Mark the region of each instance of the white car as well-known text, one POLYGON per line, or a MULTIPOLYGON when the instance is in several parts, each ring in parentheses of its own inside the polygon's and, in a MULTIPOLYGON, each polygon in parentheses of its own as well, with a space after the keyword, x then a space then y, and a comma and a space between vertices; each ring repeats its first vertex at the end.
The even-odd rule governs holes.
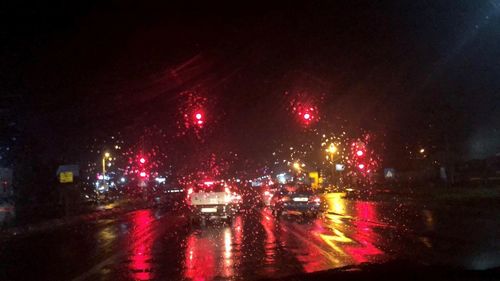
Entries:
POLYGON ((190 222, 197 221, 204 222, 211 219, 223 219, 230 222, 236 212, 233 195, 229 187, 221 183, 210 181, 206 181, 201 184, 193 186, 187 189, 187 201, 190 211, 190 222))

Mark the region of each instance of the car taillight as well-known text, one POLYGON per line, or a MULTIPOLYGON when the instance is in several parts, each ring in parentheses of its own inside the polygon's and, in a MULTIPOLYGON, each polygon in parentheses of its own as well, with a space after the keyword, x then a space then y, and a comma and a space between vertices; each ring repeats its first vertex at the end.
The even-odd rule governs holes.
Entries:
POLYGON ((193 188, 189 188, 187 194, 188 192, 188 196, 192 194, 193 192, 193 188))

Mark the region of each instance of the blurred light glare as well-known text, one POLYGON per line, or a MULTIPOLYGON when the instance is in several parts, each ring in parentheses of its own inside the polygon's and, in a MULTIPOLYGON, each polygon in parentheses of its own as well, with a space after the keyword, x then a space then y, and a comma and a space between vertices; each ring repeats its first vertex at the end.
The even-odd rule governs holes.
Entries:
POLYGON ((343 164, 336 164, 335 167, 336 171, 344 171, 345 167, 343 164))
POLYGON ((167 179, 162 177, 158 177, 154 179, 156 180, 154 181, 157 181, 159 183, 164 183, 166 180, 167 179))
POLYGON ((337 152, 337 146, 336 148, 335 144, 331 143, 328 148, 327 151, 327 152, 332 154, 337 152))

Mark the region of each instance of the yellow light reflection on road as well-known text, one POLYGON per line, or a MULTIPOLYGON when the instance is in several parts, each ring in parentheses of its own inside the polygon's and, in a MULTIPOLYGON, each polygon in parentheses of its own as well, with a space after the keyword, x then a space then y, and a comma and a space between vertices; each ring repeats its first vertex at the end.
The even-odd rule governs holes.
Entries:
POLYGON ((334 250, 340 254, 345 255, 345 253, 339 246, 335 244, 336 240, 335 241, 335 236, 323 234, 319 234, 320 238, 328 245, 334 250))
POLYGON ((114 229, 111 227, 107 227, 103 229, 99 232, 99 239, 103 241, 103 242, 107 242, 115 239, 116 238, 116 234, 114 229))
POLYGON ((426 228, 430 231, 434 230, 434 218, 433 213, 429 210, 423 210, 422 213, 425 223, 426 228))
POLYGON ((346 205, 344 197, 345 197, 346 193, 329 193, 325 195, 325 200, 327 204, 329 213, 333 213, 339 215, 345 215, 346 213, 346 205))

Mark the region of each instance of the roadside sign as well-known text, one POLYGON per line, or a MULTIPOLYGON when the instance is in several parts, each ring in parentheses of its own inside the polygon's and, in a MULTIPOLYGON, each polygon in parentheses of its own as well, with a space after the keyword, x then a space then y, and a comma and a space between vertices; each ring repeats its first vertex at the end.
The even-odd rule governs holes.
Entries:
POLYGON ((384 177, 387 179, 393 179, 395 176, 395 169, 393 168, 385 168, 384 171, 384 177))
POLYGON ((67 171, 69 172, 61 172, 59 175, 59 179, 60 183, 72 183, 73 181, 73 172, 67 171))
POLYGON ((345 165, 343 164, 336 164, 335 166, 335 170, 340 172, 345 170, 345 165))
POLYGON ((319 173, 317 172, 311 172, 310 171, 309 176, 311 180, 311 186, 313 189, 317 189, 319 186, 319 173))

